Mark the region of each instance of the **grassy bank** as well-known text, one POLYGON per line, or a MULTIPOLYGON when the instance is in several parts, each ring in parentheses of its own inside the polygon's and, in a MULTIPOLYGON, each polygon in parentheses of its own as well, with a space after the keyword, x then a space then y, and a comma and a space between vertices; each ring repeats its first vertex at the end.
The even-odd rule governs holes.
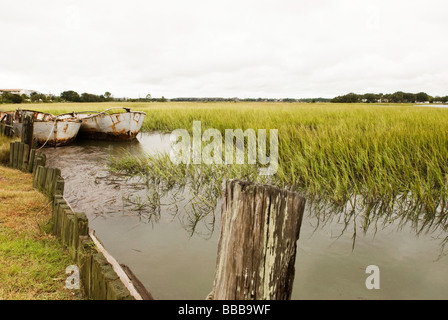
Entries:
POLYGON ((65 272, 66 267, 73 264, 67 252, 63 250, 58 240, 44 232, 51 215, 51 204, 45 196, 32 188, 32 175, 4 167, 0 165, 0 299, 16 300, 21 299, 58 300, 79 299, 79 290, 75 291, 66 289, 65 282, 68 276, 65 272))

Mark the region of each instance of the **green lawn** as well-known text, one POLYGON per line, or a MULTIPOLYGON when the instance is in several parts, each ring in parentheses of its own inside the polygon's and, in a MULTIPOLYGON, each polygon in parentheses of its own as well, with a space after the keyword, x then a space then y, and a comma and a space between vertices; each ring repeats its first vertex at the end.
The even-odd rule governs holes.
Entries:
POLYGON ((65 281, 69 275, 65 274, 66 267, 73 264, 68 253, 62 247, 57 239, 43 231, 51 216, 51 204, 45 196, 32 188, 32 175, 8 168, 0 165, 0 300, 57 300, 80 299, 80 290, 69 290, 65 288, 65 281))

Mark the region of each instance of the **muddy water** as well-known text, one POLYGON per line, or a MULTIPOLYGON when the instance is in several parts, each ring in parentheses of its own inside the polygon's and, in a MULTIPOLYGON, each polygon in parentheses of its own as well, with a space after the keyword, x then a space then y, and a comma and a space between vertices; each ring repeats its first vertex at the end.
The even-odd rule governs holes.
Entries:
MULTIPOLYGON (((151 134, 139 134, 137 142, 131 143, 103 142, 77 142, 63 148, 46 148, 48 165, 59 167, 66 182, 64 195, 75 210, 84 212, 89 216, 90 224, 109 252, 121 263, 127 264, 157 299, 204 299, 212 288, 219 231, 219 205, 215 211, 216 221, 212 231, 210 221, 199 224, 192 235, 189 220, 188 196, 184 197, 185 191, 170 192, 154 202, 153 192, 143 179, 128 180, 124 177, 110 174, 107 170, 107 161, 110 155, 119 156, 126 153, 159 152, 169 151, 169 135, 151 134)), ((307 207, 298 244, 293 299, 448 299, 448 256, 441 254, 441 240, 438 234, 425 234, 418 237, 410 226, 399 227, 394 224, 375 230, 371 229, 367 234, 357 233, 355 245, 352 250, 354 223, 347 224, 334 219, 317 228, 317 220, 307 207), (366 267, 374 264, 380 268, 380 290, 367 290, 365 283, 367 278, 366 267)))

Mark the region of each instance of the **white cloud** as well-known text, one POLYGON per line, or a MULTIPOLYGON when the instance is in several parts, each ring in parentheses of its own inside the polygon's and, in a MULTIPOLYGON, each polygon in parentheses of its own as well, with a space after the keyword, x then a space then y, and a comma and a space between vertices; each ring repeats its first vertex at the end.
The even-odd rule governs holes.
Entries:
POLYGON ((298 97, 333 96, 350 92, 392 92, 397 90, 418 91, 422 90, 435 95, 448 95, 448 67, 445 56, 448 46, 445 38, 448 22, 444 15, 448 6, 444 1, 430 0, 423 2, 418 0, 364 1, 349 0, 291 1, 162 1, 49 1, 0 1, 0 27, 4 32, 0 53, 0 87, 20 87, 55 93, 71 89, 81 92, 103 93, 107 90, 113 92, 115 96, 145 96, 148 92, 155 96, 177 97, 182 96, 298 97))

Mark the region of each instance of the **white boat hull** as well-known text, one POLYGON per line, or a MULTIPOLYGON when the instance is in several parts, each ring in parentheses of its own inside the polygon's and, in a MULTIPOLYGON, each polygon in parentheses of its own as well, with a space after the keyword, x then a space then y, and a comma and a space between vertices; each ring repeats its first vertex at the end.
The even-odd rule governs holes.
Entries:
POLYGON ((55 146, 61 146, 69 143, 76 139, 78 133, 81 126, 82 122, 72 116, 67 115, 61 116, 54 116, 50 114, 36 111, 23 110, 19 110, 13 113, 15 114, 14 118, 13 127, 15 135, 21 138, 23 124, 22 122, 25 115, 29 114, 33 114, 33 139, 38 145, 55 146))
POLYGON ((82 120, 82 124, 79 133, 79 137, 82 138, 102 140, 131 140, 135 138, 139 132, 146 115, 144 112, 126 112, 122 113, 118 113, 110 114, 106 113, 90 114, 77 114, 78 119, 82 120))
MULTIPOLYGON (((37 143, 39 145, 55 146, 59 146, 67 144, 75 140, 81 126, 81 122, 69 121, 52 121, 50 122, 34 122, 33 134, 33 138, 37 143)), ((22 128, 23 123, 14 123, 13 126, 16 135, 21 136, 22 128)))

